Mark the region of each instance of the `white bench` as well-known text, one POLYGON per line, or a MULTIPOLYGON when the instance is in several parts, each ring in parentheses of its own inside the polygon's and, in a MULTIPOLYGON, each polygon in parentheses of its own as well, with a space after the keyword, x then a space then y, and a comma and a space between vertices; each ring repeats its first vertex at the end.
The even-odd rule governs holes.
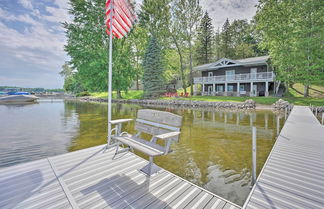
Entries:
POLYGON ((116 126, 113 130, 115 131, 115 135, 111 138, 116 141, 116 150, 115 155, 126 150, 126 151, 134 149, 144 153, 149 156, 149 164, 140 170, 149 176, 159 171, 160 168, 153 163, 153 158, 156 156, 167 155, 170 151, 170 145, 174 142, 179 140, 180 129, 182 122, 182 117, 172 113, 168 112, 161 111, 148 109, 143 109, 138 111, 137 116, 135 123, 135 129, 137 132, 134 136, 126 132, 121 132, 122 126, 123 123, 131 121, 133 119, 124 119, 114 120, 109 123, 116 126), (141 138, 142 133, 148 134, 152 136, 150 141, 141 138), (120 151, 119 150, 119 145, 126 145, 130 148, 120 151), (160 140, 164 141, 163 145, 158 144, 156 140, 160 140))

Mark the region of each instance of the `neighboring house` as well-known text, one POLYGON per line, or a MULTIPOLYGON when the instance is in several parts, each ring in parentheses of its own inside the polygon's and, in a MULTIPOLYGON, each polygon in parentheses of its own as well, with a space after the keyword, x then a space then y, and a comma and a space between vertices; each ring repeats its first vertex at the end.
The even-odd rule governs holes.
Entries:
POLYGON ((237 96, 269 96, 269 91, 273 92, 275 83, 274 84, 275 75, 267 63, 269 56, 260 56, 262 57, 257 57, 235 60, 223 58, 214 63, 211 63, 198 66, 193 69, 196 71, 201 72, 201 77, 194 77, 194 90, 197 94, 197 85, 201 85, 201 95, 237 96))

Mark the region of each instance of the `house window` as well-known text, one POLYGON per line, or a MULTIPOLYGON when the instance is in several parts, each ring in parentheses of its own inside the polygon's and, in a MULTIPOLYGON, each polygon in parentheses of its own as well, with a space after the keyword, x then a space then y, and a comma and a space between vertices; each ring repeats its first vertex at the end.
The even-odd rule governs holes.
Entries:
POLYGON ((227 88, 228 93, 229 92, 233 92, 234 90, 234 86, 232 85, 228 85, 227 88))
POLYGON ((223 92, 223 86, 221 85, 217 85, 217 92, 223 92))
POLYGON ((240 85, 240 91, 245 91, 245 85, 240 85))
POLYGON ((213 76, 213 72, 208 72, 208 77, 212 77, 213 76))

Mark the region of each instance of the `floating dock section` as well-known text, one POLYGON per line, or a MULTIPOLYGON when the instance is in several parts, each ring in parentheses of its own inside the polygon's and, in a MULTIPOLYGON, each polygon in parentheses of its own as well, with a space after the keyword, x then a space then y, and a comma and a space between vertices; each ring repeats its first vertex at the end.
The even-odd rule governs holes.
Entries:
POLYGON ((159 173, 149 177, 138 170, 146 165, 147 161, 130 152, 126 152, 118 155, 115 159, 112 159, 115 149, 106 150, 104 145, 103 145, 40 160, 0 169, 0 208, 20 208, 24 209, 33 208, 106 208, 199 208, 239 209, 240 207, 193 184, 163 169, 159 173))
POLYGON ((324 209, 324 127, 319 122, 308 107, 295 106, 287 119, 267 160, 243 208, 301 208, 324 209))

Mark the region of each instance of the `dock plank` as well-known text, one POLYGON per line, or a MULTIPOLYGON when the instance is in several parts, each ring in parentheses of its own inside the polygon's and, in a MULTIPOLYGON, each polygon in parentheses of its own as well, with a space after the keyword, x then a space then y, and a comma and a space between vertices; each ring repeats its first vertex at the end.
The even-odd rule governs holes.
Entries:
POLYGON ((324 142, 324 128, 314 116, 308 107, 295 106, 289 116, 262 170, 259 175, 258 179, 244 205, 243 208, 324 208, 324 142))
POLYGON ((0 169, 0 208, 102 208, 183 208, 187 207, 200 208, 213 208, 216 204, 208 204, 212 201, 218 205, 224 205, 228 204, 238 207, 238 206, 219 197, 163 169, 153 176, 149 177, 139 170, 149 162, 130 152, 126 152, 113 159, 115 149, 113 148, 106 150, 104 145, 100 145, 95 147, 51 157, 37 161, 25 163, 0 169))

